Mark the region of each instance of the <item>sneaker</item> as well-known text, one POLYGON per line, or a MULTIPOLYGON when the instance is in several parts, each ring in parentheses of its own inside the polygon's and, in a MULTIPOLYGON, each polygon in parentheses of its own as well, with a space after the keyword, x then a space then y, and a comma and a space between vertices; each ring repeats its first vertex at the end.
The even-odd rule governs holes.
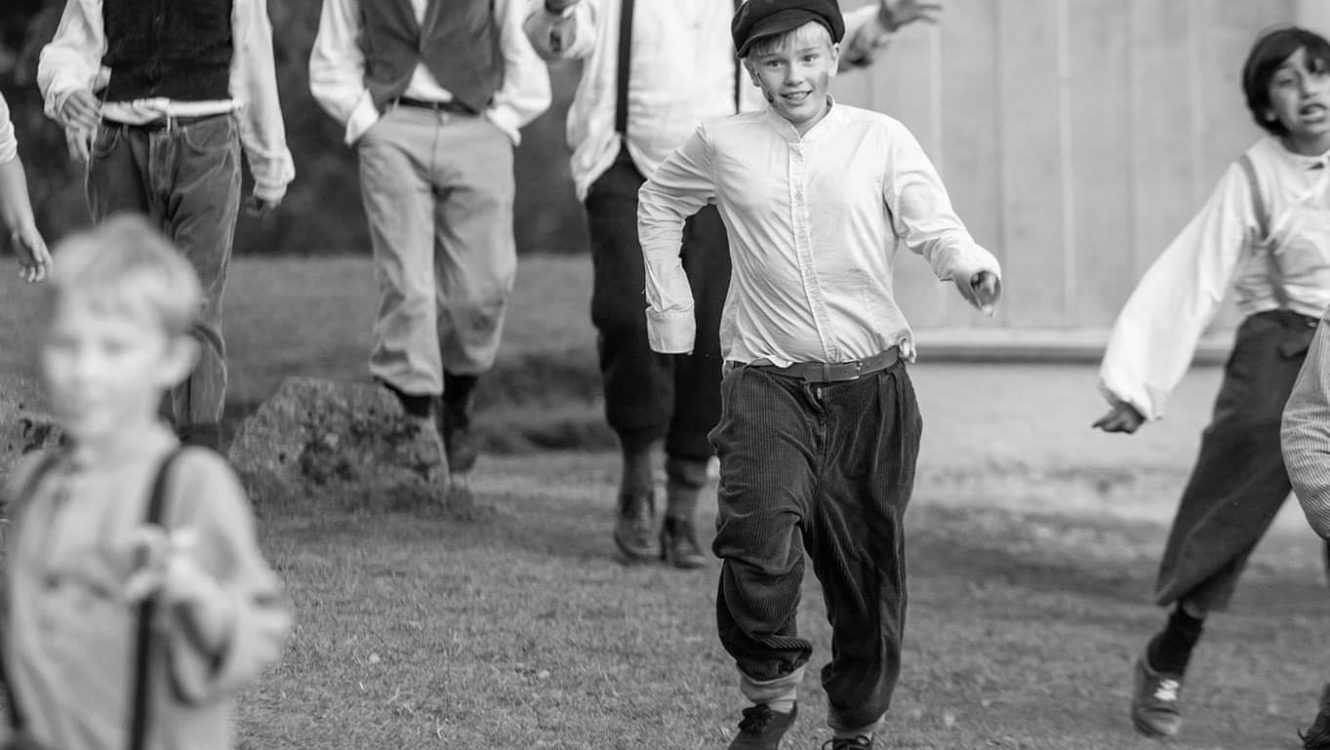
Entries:
POLYGON ((875 747, 872 737, 862 735, 854 737, 837 737, 827 741, 823 745, 821 750, 871 750, 875 747))
POLYGON ((1183 675, 1156 672, 1149 666, 1146 654, 1142 653, 1135 663, 1134 690, 1131 705, 1131 718, 1136 729, 1147 737, 1170 737, 1176 735, 1180 728, 1181 720, 1178 704, 1179 696, 1183 683, 1183 675))
POLYGON ((793 723, 797 715, 797 703, 788 714, 774 711, 766 704, 758 704, 742 710, 743 717, 739 724, 739 730, 729 746, 729 750, 777 750, 782 737, 793 723))
POLYGON ((661 559, 674 567, 682 569, 694 569, 706 566, 707 559, 696 540, 696 531, 692 519, 666 517, 660 532, 661 559))
POLYGON ((1321 705, 1317 715, 1311 726, 1305 733, 1299 730, 1298 735, 1302 743, 1303 750, 1330 750, 1330 699, 1330 684, 1327 684, 1322 693, 1321 705))
POLYGON ((654 494, 650 489, 643 492, 622 493, 619 497, 617 514, 613 532, 613 539, 619 549, 632 561, 640 561, 649 559, 657 553, 653 541, 654 519, 654 494))

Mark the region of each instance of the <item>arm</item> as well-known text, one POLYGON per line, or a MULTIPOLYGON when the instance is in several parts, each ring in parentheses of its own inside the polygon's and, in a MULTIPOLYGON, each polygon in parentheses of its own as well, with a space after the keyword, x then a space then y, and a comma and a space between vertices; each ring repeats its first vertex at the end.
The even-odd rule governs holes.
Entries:
POLYGON ((365 60, 358 43, 360 32, 360 0, 323 0, 318 30, 309 61, 310 90, 313 96, 323 109, 337 121, 345 126, 345 143, 352 144, 379 119, 379 113, 364 82, 365 60))
POLYGON ((237 116, 239 135, 255 181, 251 209, 262 210, 279 204, 295 174, 293 160, 286 143, 283 118, 278 95, 273 50, 272 31, 267 11, 266 0, 235 0, 233 7, 233 35, 235 46, 230 74, 230 93, 242 105, 237 116))
POLYGON ((170 526, 174 538, 190 537, 193 543, 174 556, 162 588, 173 683, 178 693, 189 703, 207 702, 232 693, 255 680, 264 669, 279 660, 291 623, 290 606, 279 580, 264 559, 258 547, 252 510, 234 474, 220 457, 193 450, 181 457, 175 497, 189 497, 192 502, 175 504, 170 526))
POLYGON ((599 8, 589 0, 531 0, 523 29, 530 43, 540 57, 549 62, 583 58, 594 48, 598 27, 597 17, 599 8))
POLYGON ((704 128, 700 126, 684 145, 666 159, 639 191, 638 229, 645 265, 648 333, 650 349, 663 353, 688 353, 692 351, 696 333, 693 296, 681 260, 682 234, 686 219, 715 199, 715 190, 710 168, 710 157, 704 128))
POLYGON ((10 230, 11 242, 19 258, 20 265, 19 276, 29 282, 42 281, 50 270, 51 260, 45 243, 36 226, 23 165, 17 154, 17 142, 6 101, 0 95, 0 222, 10 230))
POLYGON ((68 105, 71 97, 77 94, 82 102, 93 100, 92 92, 103 87, 109 78, 109 71, 103 68, 100 62, 106 51, 106 41, 104 32, 100 0, 68 0, 53 38, 40 52, 37 80, 44 99, 46 115, 65 126, 96 127, 96 118, 87 121, 88 114, 68 105), (81 95, 86 93, 86 100, 81 95))
POLYGON ((878 0, 876 6, 869 6, 845 13, 846 33, 842 42, 839 69, 843 71, 873 64, 886 47, 897 30, 913 22, 922 20, 934 24, 941 9, 941 1, 931 2, 927 0, 878 0))
POLYGON ((1323 538, 1330 539, 1330 332, 1330 323, 1323 319, 1319 327, 1284 411, 1281 426, 1281 446, 1286 467, 1296 495, 1313 530, 1323 538))
POLYGON ((893 123, 889 139, 886 175, 884 181, 884 199, 890 212, 893 230, 908 249, 925 257, 938 279, 954 283, 964 298, 977 308, 990 315, 1000 295, 1001 267, 994 256, 975 242, 953 209, 944 186, 934 167, 912 134, 900 124, 893 123))
POLYGON ((552 98, 548 72, 545 63, 539 58, 522 29, 526 0, 496 0, 494 22, 500 25, 500 45, 504 63, 503 84, 494 96, 486 117, 511 137, 515 145, 520 141, 520 129, 548 109, 552 98))
POLYGON ((1128 404, 1146 420, 1161 418, 1168 396, 1186 372, 1201 334, 1219 307, 1255 224, 1250 190, 1238 164, 1230 165, 1205 205, 1153 263, 1126 302, 1112 330, 1099 372, 1100 388, 1111 405, 1128 404))

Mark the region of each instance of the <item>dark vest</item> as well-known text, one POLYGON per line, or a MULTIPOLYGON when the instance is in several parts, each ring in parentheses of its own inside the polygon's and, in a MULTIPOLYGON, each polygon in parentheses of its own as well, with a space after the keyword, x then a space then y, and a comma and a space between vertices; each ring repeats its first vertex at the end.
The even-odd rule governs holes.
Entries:
POLYGON ((108 49, 101 62, 112 71, 104 97, 106 101, 127 101, 136 99, 162 97, 180 101, 209 101, 230 99, 229 80, 233 51, 232 26, 232 0, 103 0, 103 18, 108 49))
POLYGON ((492 0, 430 0, 423 22, 417 23, 410 0, 374 0, 361 3, 363 26, 361 43, 366 62, 366 84, 376 105, 382 110, 387 103, 405 92, 417 64, 423 63, 439 84, 452 93, 456 100, 478 113, 486 109, 503 80, 503 61, 499 39, 499 27, 494 17, 492 0))

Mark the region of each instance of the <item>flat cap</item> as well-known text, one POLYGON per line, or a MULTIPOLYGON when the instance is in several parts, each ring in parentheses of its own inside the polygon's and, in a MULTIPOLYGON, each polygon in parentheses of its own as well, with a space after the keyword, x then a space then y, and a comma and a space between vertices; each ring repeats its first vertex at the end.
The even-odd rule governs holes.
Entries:
POLYGON ((739 7, 733 18, 731 28, 734 44, 739 57, 744 57, 752 43, 758 39, 791 31, 811 21, 819 23, 829 31, 833 43, 838 43, 843 39, 845 32, 844 20, 836 0, 748 0, 739 7))

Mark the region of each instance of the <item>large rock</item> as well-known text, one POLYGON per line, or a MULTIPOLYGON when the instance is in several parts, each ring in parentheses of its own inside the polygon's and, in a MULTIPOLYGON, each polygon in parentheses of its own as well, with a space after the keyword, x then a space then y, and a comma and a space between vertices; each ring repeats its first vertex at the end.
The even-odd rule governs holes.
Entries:
POLYGON ((14 464, 22 455, 59 444, 60 431, 46 407, 41 389, 36 380, 20 375, 0 373, 0 484, 7 478, 14 464))
POLYGON ((438 463, 438 448, 416 424, 407 419, 396 398, 384 388, 371 384, 336 382, 305 378, 290 378, 241 425, 227 454, 255 503, 261 507, 274 504, 322 507, 398 508, 406 506, 446 508, 458 513, 469 509, 469 497, 462 493, 447 493, 447 467, 438 463))

